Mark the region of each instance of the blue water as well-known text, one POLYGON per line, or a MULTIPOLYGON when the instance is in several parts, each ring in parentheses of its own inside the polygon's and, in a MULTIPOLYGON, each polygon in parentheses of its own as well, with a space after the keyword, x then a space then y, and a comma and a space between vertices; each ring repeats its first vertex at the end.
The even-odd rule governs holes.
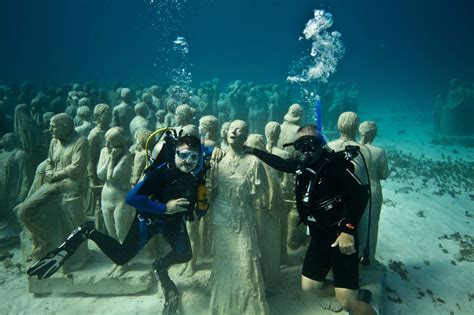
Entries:
POLYGON ((421 105, 430 104, 436 94, 447 89, 448 79, 455 77, 470 79, 474 76, 474 42, 472 42, 474 2, 467 0, 440 1, 404 0, 330 0, 326 1, 306 0, 291 1, 279 0, 200 0, 174 1, 126 0, 18 0, 0 2, 0 37, 2 41, 0 52, 0 82, 10 82, 23 80, 110 81, 167 82, 167 64, 165 52, 177 36, 185 36, 190 46, 189 62, 192 66, 193 81, 197 83, 216 76, 224 82, 237 79, 267 83, 284 81, 288 73, 290 63, 300 57, 305 44, 298 40, 306 22, 311 18, 314 9, 324 8, 335 16, 332 29, 341 32, 346 52, 333 79, 359 83, 361 94, 376 98, 396 95, 417 102, 421 105), (176 3, 182 6, 177 10, 176 3))

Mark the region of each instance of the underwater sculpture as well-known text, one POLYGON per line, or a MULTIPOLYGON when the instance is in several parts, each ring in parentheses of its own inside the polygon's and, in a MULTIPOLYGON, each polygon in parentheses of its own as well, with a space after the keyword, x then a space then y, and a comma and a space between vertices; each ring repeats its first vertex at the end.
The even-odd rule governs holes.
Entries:
MULTIPOLYGON (((132 170, 131 166, 132 162, 132 157, 126 147, 127 139, 120 127, 113 127, 106 132, 105 137, 105 147, 101 150, 99 162, 97 166, 97 175, 104 183, 101 195, 101 206, 106 228, 109 235, 121 243, 123 242, 129 230, 135 216, 135 209, 125 203, 125 198, 130 188, 130 181, 132 170)), ((107 273, 108 276, 121 276, 127 270, 125 265, 121 266, 114 265, 107 273)))
MULTIPOLYGON (((218 146, 218 142, 219 126, 218 121, 216 117, 211 115, 203 116, 199 121, 199 126, 200 134, 204 136, 203 144, 207 149, 213 150, 218 146)), ((212 251, 211 225, 210 218, 211 214, 210 214, 202 218, 202 245, 201 252, 203 256, 210 256, 212 251)), ((210 195, 212 194, 212 184, 209 178, 206 178, 206 182, 207 194, 210 195)))
MULTIPOLYGON (((291 143, 295 141, 300 122, 304 114, 304 110, 302 106, 298 104, 293 104, 289 107, 288 111, 284 116, 284 120, 280 127, 281 131, 279 139, 277 144, 279 148, 283 149, 283 145, 287 143, 291 143)), ((288 218, 288 242, 287 244, 290 249, 296 249, 302 245, 306 238, 304 226, 298 225, 299 219, 295 203, 294 202, 288 218)), ((296 153, 292 146, 289 146, 284 149, 289 155, 291 157, 295 157, 296 153)), ((294 186, 288 187, 288 189, 293 192, 294 190, 294 186)), ((289 198, 294 201, 294 194, 292 193, 289 198)), ((290 180, 288 185, 293 185, 294 180, 290 180)))
POLYGON ((109 105, 105 104, 99 104, 94 107, 94 116, 97 124, 90 132, 87 138, 89 143, 90 153, 90 157, 87 169, 89 180, 89 200, 86 213, 94 215, 96 220, 96 227, 101 230, 104 230, 105 226, 100 205, 100 199, 102 188, 104 183, 97 175, 97 166, 99 161, 101 149, 102 149, 105 143, 105 134, 109 127, 112 120, 112 111, 109 105))
MULTIPOLYGON (((383 201, 382 190, 380 180, 386 180, 389 174, 388 165, 386 154, 384 149, 373 145, 373 142, 377 134, 377 126, 375 122, 371 121, 364 121, 359 125, 360 143, 363 145, 370 151, 371 159, 371 163, 368 170, 369 174, 371 193, 371 206, 370 229, 369 233, 370 239, 370 253, 369 257, 372 263, 377 263, 375 257, 378 239, 378 230, 381 210, 383 201)), ((365 243, 365 238, 360 240, 365 243)))
MULTIPOLYGON (((268 188, 256 203, 257 217, 257 235, 261 257, 261 267, 264 280, 266 293, 271 294, 276 290, 281 279, 280 267, 281 247, 281 213, 281 206, 283 202, 280 180, 278 172, 267 165, 263 164, 267 178, 268 188)), ((255 134, 250 134, 247 139, 244 145, 266 151, 264 137, 263 135, 255 134)), ((286 237, 284 241, 286 247, 286 237)))
POLYGON ((165 122, 166 111, 161 109, 157 111, 155 115, 156 119, 156 122, 155 129, 165 128, 166 127, 165 122))
MULTIPOLYGON (((146 118, 148 122, 148 129, 152 128, 156 125, 157 121, 156 112, 157 112, 157 108, 153 103, 153 98, 152 94, 148 92, 144 92, 141 97, 141 101, 145 103, 148 110, 148 115, 146 118)), ((136 108, 135 111, 136 113, 136 108)), ((132 135, 133 137, 133 132, 132 135)))
POLYGON ((0 203, 1 207, 0 214, 0 240, 13 236, 17 238, 20 231, 20 227, 14 212, 13 208, 27 197, 29 188, 32 180, 31 167, 31 159, 20 147, 19 137, 13 133, 6 133, 0 140, 0 203))
POLYGON ((30 109, 28 105, 24 104, 20 104, 15 107, 14 118, 14 133, 19 137, 21 149, 29 155, 32 159, 33 166, 36 167, 45 157, 43 154, 46 152, 42 152, 40 148, 41 142, 41 135, 38 131, 38 127, 32 117, 30 109))
POLYGON ((229 147, 227 153, 211 171, 211 179, 213 186, 213 196, 211 200, 212 222, 212 230, 214 255, 211 278, 210 314, 268 314, 268 307, 265 296, 264 285, 259 256, 259 248, 257 240, 255 203, 262 195, 267 188, 266 174, 261 161, 253 156, 243 153, 243 146, 248 134, 248 126, 244 121, 236 120, 230 124, 227 136, 229 147))
MULTIPOLYGON (((337 125, 340 136, 339 139, 332 141, 327 144, 330 148, 337 152, 345 150, 349 146, 358 146, 360 154, 350 161, 354 164, 355 169, 354 172, 359 180, 365 185, 368 185, 367 171, 371 168, 371 154, 368 148, 358 143, 355 138, 359 124, 359 120, 358 115, 354 112, 344 112, 339 116, 337 125)), ((369 216, 369 204, 367 207, 358 226, 358 233, 360 241, 359 244, 359 251, 361 254, 365 252, 366 248, 366 244, 365 240, 367 239, 369 216)))
MULTIPOLYGON (((84 221, 84 204, 85 188, 87 184, 87 174, 86 170, 89 159, 89 147, 87 139, 81 136, 75 132, 72 118, 65 112, 52 117, 50 127, 53 138, 45 165, 44 182, 38 189, 28 196, 26 200, 16 207, 18 218, 23 227, 31 233, 33 244, 32 252, 26 255, 39 259, 61 242, 69 232, 84 221)), ((87 248, 84 244, 64 268, 67 270, 81 268, 87 259, 87 248)))
POLYGON ((79 135, 87 137, 92 129, 93 129, 93 126, 91 120, 91 109, 87 106, 81 106, 77 108, 76 116, 74 120, 75 128, 75 130, 79 135))
POLYGON ((133 167, 131 179, 131 184, 133 188, 139 181, 141 177, 146 166, 147 153, 146 150, 146 142, 152 132, 146 129, 138 129, 135 134, 135 149, 134 154, 133 167))
POLYGON ((228 120, 228 106, 227 99, 226 101, 227 95, 224 93, 220 93, 216 105, 217 114, 219 125, 221 125, 228 120))
POLYGON ((169 127, 177 125, 176 124, 175 111, 176 113, 177 102, 173 98, 169 98, 166 102, 166 106, 167 112, 165 116, 165 120, 164 123, 166 127, 169 127))
POLYGON ((257 95, 258 91, 256 87, 252 87, 249 92, 249 95, 246 100, 246 107, 248 108, 248 112, 249 132, 252 133, 263 133, 264 126, 267 121, 268 115, 266 115, 266 110, 267 105, 263 99, 257 95))
POLYGON ((221 125, 220 134, 220 141, 219 145, 220 149, 224 152, 227 152, 229 148, 229 145, 227 141, 227 135, 230 124, 230 122, 225 122, 221 125))
MULTIPOLYGON (((292 184, 292 179, 289 174, 280 172, 272 168, 265 168, 274 182, 277 178, 278 188, 280 198, 274 193, 275 198, 271 198, 269 203, 273 213, 274 211, 279 217, 281 234, 280 235, 280 264, 285 266, 288 262, 288 252, 287 248, 288 230, 288 217, 291 209, 294 203, 294 188, 292 184)), ((288 152, 282 149, 277 146, 281 131, 280 125, 276 122, 268 122, 265 127, 266 147, 266 151, 270 153, 278 156, 284 159, 288 159, 290 156, 288 152)))
POLYGON ((186 104, 182 104, 182 105, 177 106, 175 112, 175 123, 174 128, 177 132, 179 136, 179 134, 180 130, 186 125, 192 124, 192 123, 196 110, 190 106, 186 104))
POLYGON ((130 123, 130 132, 132 139, 135 139, 135 133, 140 129, 150 129, 150 126, 148 118, 149 112, 148 106, 143 102, 140 102, 136 104, 134 108, 136 116, 134 117, 130 123))
POLYGON ((112 121, 112 126, 121 127, 123 130, 125 135, 128 139, 132 139, 130 132, 130 122, 134 119, 135 115, 134 109, 132 104, 133 100, 133 95, 132 91, 128 88, 122 88, 120 92, 121 103, 113 108, 112 115, 113 116, 112 121))

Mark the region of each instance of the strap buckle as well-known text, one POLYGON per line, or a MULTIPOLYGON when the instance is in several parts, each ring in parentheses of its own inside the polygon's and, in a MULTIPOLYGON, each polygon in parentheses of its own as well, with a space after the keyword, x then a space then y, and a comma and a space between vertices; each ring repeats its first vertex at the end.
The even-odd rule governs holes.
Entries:
POLYGON ((153 223, 151 219, 149 218, 144 218, 140 215, 142 214, 138 214, 137 216, 140 222, 145 222, 146 225, 151 225, 153 223))

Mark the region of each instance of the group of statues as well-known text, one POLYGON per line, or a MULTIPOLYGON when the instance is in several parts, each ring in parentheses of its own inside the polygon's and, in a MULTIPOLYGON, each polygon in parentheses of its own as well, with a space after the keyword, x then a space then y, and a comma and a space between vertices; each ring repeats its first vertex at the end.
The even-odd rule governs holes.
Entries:
MULTIPOLYGON (((70 91, 60 88, 34 94, 32 85, 24 84, 17 95, 1 91, 0 100, 3 110, 12 99, 22 103, 15 108, 13 130, 9 126, 9 117, 3 112, 0 163, 2 169, 0 197, 3 205, 1 213, 2 229, 8 225, 17 233, 22 229, 21 242, 25 261, 37 260, 54 248, 77 226, 84 222, 86 217, 94 217, 97 228, 122 242, 135 215, 135 210, 124 203, 125 195, 139 181, 146 164, 146 154, 156 154, 157 147, 146 150, 146 141, 155 129, 167 127, 199 136, 207 147, 219 147, 226 155, 211 168, 207 177, 210 203, 210 213, 202 220, 188 223, 194 254, 193 260, 184 266, 183 273, 193 275, 199 254, 213 256, 211 306, 216 314, 231 308, 243 313, 269 313, 265 296, 278 286, 281 265, 288 264, 288 248, 295 249, 305 244, 306 236, 304 225, 300 225, 294 199, 294 176, 281 173, 269 167, 255 157, 244 153, 244 144, 270 152, 284 158, 297 157, 294 148, 282 146, 293 141, 304 116, 304 108, 296 103, 288 107, 289 91, 281 92, 277 85, 262 86, 236 81, 222 91, 217 79, 202 84, 193 95, 183 88, 154 86, 134 92, 128 88, 97 90, 91 85, 74 85, 70 91)), ((328 89, 322 97, 339 99, 325 112, 331 115, 338 113, 335 125, 341 134, 339 139, 328 144, 335 150, 342 150, 347 145, 358 144, 368 166, 372 195, 371 228, 371 255, 374 259, 382 200, 380 181, 388 177, 387 161, 384 150, 372 145, 378 129, 372 120, 361 123, 354 111, 338 112, 356 106, 357 88, 337 85, 328 89), (356 142, 357 129, 361 137, 360 142, 356 142)), ((85 244, 64 267, 65 272, 83 268, 88 258, 88 250, 85 244)), ((114 265, 108 274, 122 275, 127 270, 114 265)), ((363 164, 359 164, 361 177, 367 179, 363 170, 363 164)))

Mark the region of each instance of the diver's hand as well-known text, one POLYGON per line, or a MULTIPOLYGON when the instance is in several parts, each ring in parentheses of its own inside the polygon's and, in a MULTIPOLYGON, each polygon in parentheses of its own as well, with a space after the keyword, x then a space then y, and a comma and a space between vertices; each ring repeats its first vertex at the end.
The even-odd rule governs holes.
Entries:
POLYGON ((187 207, 190 203, 187 199, 183 198, 178 198, 180 199, 174 199, 167 202, 166 206, 166 210, 165 214, 172 214, 187 211, 186 205, 187 207))
POLYGON ((212 152, 211 159, 214 163, 216 163, 220 162, 221 159, 225 156, 225 152, 221 149, 216 147, 217 148, 214 148, 212 152))
POLYGON ((254 148, 252 147, 248 147, 250 146, 243 145, 243 152, 247 154, 253 154, 254 152, 254 148))
POLYGON ((340 252, 346 255, 350 255, 356 252, 356 250, 354 244, 354 238, 352 235, 342 232, 337 238, 335 242, 330 246, 333 247, 333 248, 339 246, 340 252))

